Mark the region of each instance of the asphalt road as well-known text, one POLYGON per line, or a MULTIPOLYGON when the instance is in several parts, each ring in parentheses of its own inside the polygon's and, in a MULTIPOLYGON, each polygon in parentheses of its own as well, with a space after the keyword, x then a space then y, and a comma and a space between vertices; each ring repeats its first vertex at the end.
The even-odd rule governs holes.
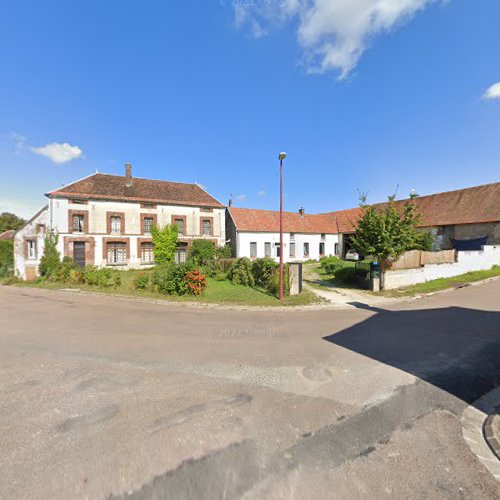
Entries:
POLYGON ((241 311, 154 304, 119 298, 0 286, 0 499, 135 498, 214 498, 409 499, 431 498, 500 499, 500 484, 485 469, 463 441, 459 418, 465 406, 500 382, 500 280, 386 308, 337 311, 241 311))

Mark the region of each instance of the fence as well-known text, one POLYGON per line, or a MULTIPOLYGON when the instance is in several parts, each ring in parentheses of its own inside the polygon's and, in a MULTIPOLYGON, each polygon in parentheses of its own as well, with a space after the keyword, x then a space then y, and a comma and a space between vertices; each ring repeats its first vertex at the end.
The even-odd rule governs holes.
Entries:
POLYGON ((407 252, 401 256, 395 261, 386 263, 386 269, 393 271, 398 270, 419 268, 425 265, 434 264, 439 264, 452 263, 456 262, 456 254, 455 250, 447 250, 436 252, 429 252, 417 250, 413 250, 407 252))
MULTIPOLYGON (((424 256, 424 260, 425 264, 414 268, 394 268, 393 266, 388 270, 384 272, 383 281, 383 289, 394 289, 411 285, 421 283, 440 278, 447 278, 474 271, 491 269, 495 265, 500 265, 500 246, 484 246, 482 251, 462 251, 456 252, 456 261, 450 262, 447 261, 434 263, 428 263, 429 255, 424 256)), ((416 262, 416 256, 409 256, 403 262, 408 262, 413 259, 412 263, 416 262)), ((438 259, 450 259, 450 256, 443 255, 435 257, 438 259)), ((436 254, 444 254, 448 252, 455 254, 455 251, 444 251, 446 252, 436 252, 436 254)), ((421 252, 424 254, 431 254, 431 252, 421 252)), ((397 265, 405 265, 400 263, 399 259, 397 265)), ((422 262, 422 257, 420 256, 420 262, 422 262)))

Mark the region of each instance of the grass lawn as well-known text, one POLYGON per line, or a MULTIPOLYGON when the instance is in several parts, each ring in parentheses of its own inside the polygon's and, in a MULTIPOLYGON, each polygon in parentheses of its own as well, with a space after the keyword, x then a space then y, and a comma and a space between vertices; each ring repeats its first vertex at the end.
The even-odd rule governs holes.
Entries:
POLYGON ((322 299, 305 289, 301 295, 287 297, 281 302, 275 297, 260 289, 239 285, 235 285, 228 281, 218 281, 212 278, 207 278, 207 286, 203 297, 197 297, 190 295, 180 296, 166 295, 150 290, 136 290, 133 283, 140 271, 119 271, 123 283, 117 288, 100 288, 95 286, 81 285, 71 285, 63 283, 23 282, 15 283, 16 286, 27 286, 54 289, 66 289, 71 288, 100 293, 158 299, 173 302, 182 302, 244 305, 251 306, 293 306, 313 304, 322 302, 322 299))
POLYGON ((435 292, 450 288, 454 288, 465 284, 486 279, 491 277, 500 276, 500 266, 494 266, 491 270, 475 271, 452 277, 438 279, 415 285, 399 289, 376 292, 370 292, 376 295, 380 295, 394 297, 411 296, 435 292))
MULTIPOLYGON (((320 289, 339 288, 360 288, 353 284, 345 283, 340 281, 335 278, 335 275, 327 272, 322 268, 318 262, 313 262, 315 263, 307 264, 309 272, 303 280, 314 288, 320 289)), ((355 267, 355 262, 348 261, 344 261, 345 267, 355 267)))

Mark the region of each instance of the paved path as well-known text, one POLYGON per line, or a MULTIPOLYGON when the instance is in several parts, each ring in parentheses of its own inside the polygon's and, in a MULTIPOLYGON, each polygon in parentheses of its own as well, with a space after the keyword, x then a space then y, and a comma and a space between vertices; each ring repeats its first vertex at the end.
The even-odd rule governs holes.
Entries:
POLYGON ((398 498, 500 498, 500 486, 463 441, 460 417, 467 405, 500 383, 500 281, 496 281, 382 309, 367 308, 333 311, 235 311, 140 303, 128 299, 0 286, 0 499, 91 498, 398 498))

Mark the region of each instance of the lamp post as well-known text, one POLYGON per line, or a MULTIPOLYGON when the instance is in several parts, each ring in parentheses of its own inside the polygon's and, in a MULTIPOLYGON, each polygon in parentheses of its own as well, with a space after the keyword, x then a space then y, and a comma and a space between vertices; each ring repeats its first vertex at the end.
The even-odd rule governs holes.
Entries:
POLYGON ((283 280, 284 276, 283 269, 283 161, 286 157, 286 153, 282 151, 279 155, 280 165, 280 257, 280 264, 279 262, 280 270, 280 283, 279 300, 283 300, 284 291, 283 280))

